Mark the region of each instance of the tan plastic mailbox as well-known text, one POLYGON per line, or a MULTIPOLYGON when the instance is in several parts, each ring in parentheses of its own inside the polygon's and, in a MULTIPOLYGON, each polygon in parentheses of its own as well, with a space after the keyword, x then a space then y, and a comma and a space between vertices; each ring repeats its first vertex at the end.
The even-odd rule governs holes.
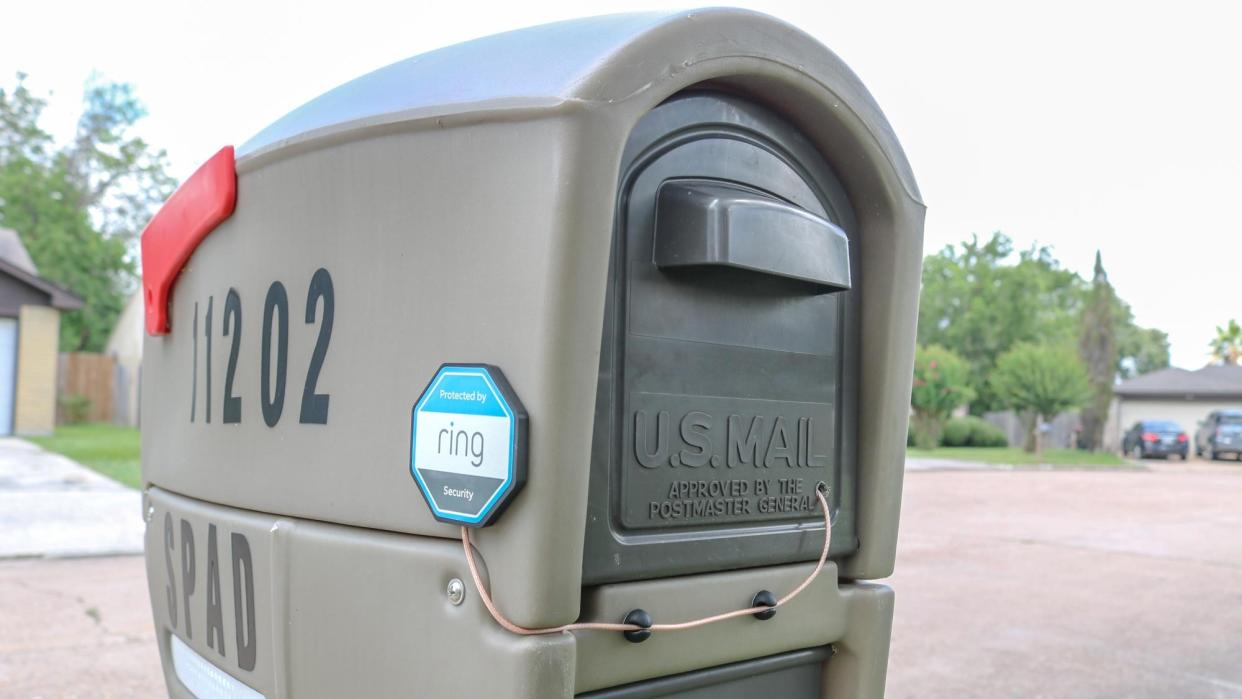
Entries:
POLYGON ((148 577, 164 670, 173 696, 672 697, 870 697, 883 695, 893 604, 892 590, 870 582, 893 571, 921 255, 923 206, 903 153, 872 97, 840 60, 808 35, 766 16, 728 10, 589 18, 490 37, 408 59, 343 85, 291 113, 233 152, 225 148, 175 194, 143 235, 147 330, 143 391, 148 577), (639 634, 587 629, 525 636, 505 629, 488 613, 462 550, 463 524, 498 612, 524 628, 621 621, 640 608, 658 625, 751 607, 760 590, 783 596, 812 572, 826 535, 815 489, 828 485, 833 521, 829 562, 812 584, 765 621, 748 614, 696 628, 639 634))

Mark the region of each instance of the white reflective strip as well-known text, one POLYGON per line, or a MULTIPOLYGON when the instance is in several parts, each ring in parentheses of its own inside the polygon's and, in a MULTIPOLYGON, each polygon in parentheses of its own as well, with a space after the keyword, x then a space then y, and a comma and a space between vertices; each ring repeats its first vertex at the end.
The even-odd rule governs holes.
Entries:
POLYGON ((263 695, 228 674, 198 654, 176 636, 171 636, 171 647, 174 670, 181 683, 198 699, 264 699, 263 695))

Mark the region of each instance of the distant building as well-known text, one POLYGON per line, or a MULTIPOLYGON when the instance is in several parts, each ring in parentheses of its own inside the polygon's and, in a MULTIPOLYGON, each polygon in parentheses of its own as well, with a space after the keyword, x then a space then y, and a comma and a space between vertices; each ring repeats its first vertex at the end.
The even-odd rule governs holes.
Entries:
POLYGON ((144 332, 144 307, 140 288, 129 299, 113 327, 104 351, 116 361, 113 388, 113 419, 116 423, 135 427, 140 425, 140 387, 144 332))
POLYGON ((56 416, 59 333, 60 311, 80 309, 84 304, 83 300, 65 289, 40 277, 18 234, 14 230, 0 228, 0 435, 29 435, 50 433, 54 429, 56 416))
POLYGON ((1117 386, 1109 423, 1106 427, 1106 447, 1119 450, 1122 436, 1133 424, 1141 420, 1170 420, 1179 424, 1192 438, 1199 423, 1213 410, 1234 408, 1242 410, 1242 366, 1210 366, 1194 371, 1177 368, 1170 368, 1146 374, 1124 381, 1117 386))

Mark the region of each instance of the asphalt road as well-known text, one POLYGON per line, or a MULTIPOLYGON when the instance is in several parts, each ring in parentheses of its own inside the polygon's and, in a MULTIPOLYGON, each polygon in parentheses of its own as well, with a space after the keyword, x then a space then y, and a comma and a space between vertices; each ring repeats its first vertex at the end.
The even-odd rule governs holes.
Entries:
MULTIPOLYGON (((889 676, 889 697, 1242 697, 1242 465, 1191 464, 1154 464, 1148 472, 919 471, 907 473, 897 576, 897 606, 889 676)), ((0 697, 157 696, 163 695, 141 557, 0 561, 0 697)))

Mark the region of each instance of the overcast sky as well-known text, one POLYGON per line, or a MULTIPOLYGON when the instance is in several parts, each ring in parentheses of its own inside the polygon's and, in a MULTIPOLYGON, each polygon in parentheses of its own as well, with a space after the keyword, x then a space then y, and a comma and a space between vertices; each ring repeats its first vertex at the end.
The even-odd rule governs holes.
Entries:
MULTIPOLYGON (((1052 245, 1062 263, 1088 277, 1097 247, 1118 293, 1132 305, 1140 323, 1169 331, 1175 365, 1196 369, 1208 361, 1207 346, 1216 325, 1242 315, 1235 271, 1242 267, 1237 208, 1242 182, 1241 12, 1228 2, 858 2, 756 2, 737 3, 785 19, 820 39, 852 67, 877 98, 906 149, 928 207, 925 249, 930 252, 971 235, 1003 230, 1022 248, 1036 242, 1052 245)), ((133 84, 151 112, 140 130, 149 141, 167 149, 180 179, 224 144, 240 144, 273 120, 322 92, 370 70, 436 47, 514 28, 585 15, 689 6, 682 2, 582 2, 528 0, 495 4, 349 1, 120 0, 69 3, 44 0, 5 5, 0 46, 0 84, 9 85, 16 70, 28 72, 32 89, 53 92, 46 125, 62 137, 71 134, 84 82, 92 71, 133 84)))

